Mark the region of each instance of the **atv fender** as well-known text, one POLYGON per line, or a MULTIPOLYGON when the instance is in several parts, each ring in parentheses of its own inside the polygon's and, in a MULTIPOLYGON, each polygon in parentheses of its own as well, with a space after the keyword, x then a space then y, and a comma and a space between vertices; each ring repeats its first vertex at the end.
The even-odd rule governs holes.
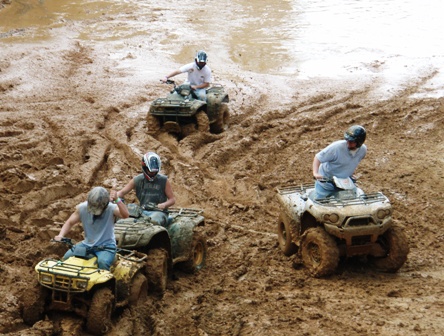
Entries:
POLYGON ((283 219, 287 220, 292 228, 292 233, 295 234, 293 238, 298 245, 300 244, 295 240, 299 240, 301 231, 301 219, 305 211, 306 206, 306 202, 301 198, 296 196, 292 191, 286 192, 283 190, 278 190, 277 198, 281 206, 281 211, 283 219))
POLYGON ((154 237, 168 235, 167 231, 164 227, 157 225, 151 223, 143 218, 129 218, 118 220, 115 225, 115 234, 118 247, 129 249, 135 249, 143 247, 148 246, 153 238, 154 237))
POLYGON ((191 252, 192 246, 193 237, 195 233, 194 230, 196 224, 190 221, 181 221, 173 223, 169 226, 169 231, 171 239, 171 244, 173 256, 173 264, 188 259, 191 252))
POLYGON ((128 260, 119 256, 114 268, 113 273, 116 280, 117 287, 116 294, 116 305, 119 307, 128 304, 128 300, 130 295, 131 286, 133 277, 137 274, 138 271, 145 267, 145 262, 137 262, 133 260, 128 260))
POLYGON ((222 103, 229 103, 229 97, 222 86, 216 83, 214 86, 207 90, 207 114, 211 123, 215 122, 218 118, 219 113, 222 103))

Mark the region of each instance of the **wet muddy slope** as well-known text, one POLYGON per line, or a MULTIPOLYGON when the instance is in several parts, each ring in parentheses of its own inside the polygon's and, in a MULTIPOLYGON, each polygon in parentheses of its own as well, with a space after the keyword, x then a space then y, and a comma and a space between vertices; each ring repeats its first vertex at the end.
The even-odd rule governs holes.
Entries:
MULTIPOLYGON (((36 278, 33 266, 45 256, 61 256, 64 251, 49 242, 78 203, 84 200, 89 189, 97 185, 120 188, 140 170, 139 163, 142 153, 152 149, 162 156, 164 173, 169 176, 180 207, 200 208, 205 211, 206 223, 204 230, 208 240, 208 265, 194 276, 176 271, 176 279, 171 281, 163 298, 150 299, 144 307, 122 310, 114 319, 114 327, 108 335, 438 335, 444 333, 444 236, 442 229, 444 190, 443 152, 444 100, 437 95, 429 94, 439 72, 431 66, 409 77, 396 89, 389 90, 377 75, 371 78, 348 77, 339 79, 317 77, 310 79, 256 73, 239 68, 231 61, 217 63, 211 59, 217 81, 226 87, 230 96, 231 126, 221 135, 195 133, 181 140, 165 133, 152 137, 147 135, 145 121, 150 102, 168 91, 168 87, 159 83, 159 77, 182 62, 168 56, 163 64, 159 59, 159 52, 151 46, 163 40, 166 16, 171 15, 171 8, 151 11, 152 33, 149 37, 131 39, 119 52, 107 43, 71 38, 81 27, 96 24, 98 19, 67 21, 59 27, 53 40, 36 43, 1 41, 0 78, 0 292, 0 333, 8 335, 82 335, 81 321, 74 316, 55 314, 31 327, 24 324, 21 317, 22 298, 31 290, 36 278), (368 155, 357 170, 361 188, 367 191, 382 191, 393 202, 395 222, 404 228, 409 238, 410 253, 406 263, 397 274, 378 273, 362 260, 349 260, 341 263, 336 273, 325 279, 313 279, 302 268, 293 268, 293 258, 284 256, 278 247, 276 229, 279 211, 275 189, 279 185, 311 180, 311 165, 315 153, 343 134, 344 129, 353 124, 362 124, 368 131, 368 155)), ((172 45, 169 52, 192 57, 184 46, 172 45)), ((103 25, 114 25, 119 17, 104 14, 100 19, 103 25)), ((210 37, 203 37, 202 42, 211 52, 210 37)), ((377 74, 385 65, 372 66, 377 74)), ((135 195, 129 195, 127 202, 135 201, 135 195)))

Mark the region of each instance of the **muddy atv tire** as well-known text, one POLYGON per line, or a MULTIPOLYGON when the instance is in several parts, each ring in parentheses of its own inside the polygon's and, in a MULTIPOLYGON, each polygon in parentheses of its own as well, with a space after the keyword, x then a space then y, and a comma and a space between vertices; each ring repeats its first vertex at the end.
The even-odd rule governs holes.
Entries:
POLYGON ((198 111, 200 112, 197 112, 195 117, 196 117, 197 128, 199 132, 208 132, 210 131, 210 127, 208 115, 203 111, 198 111))
POLYGON ((374 258, 372 261, 376 269, 385 272, 395 272, 399 270, 405 262, 407 258, 409 251, 408 240, 406 236, 401 228, 397 226, 391 226, 382 236, 378 238, 377 242, 387 251, 387 256, 379 258, 374 258))
POLYGON ((229 111, 228 106, 226 103, 222 103, 220 107, 220 108, 217 120, 211 125, 212 131, 217 134, 217 133, 221 133, 227 130, 228 129, 229 121, 229 111))
POLYGON ((284 215, 280 214, 279 216, 278 223, 278 239, 279 245, 282 251, 286 256, 290 256, 297 252, 297 246, 293 243, 292 239, 291 228, 289 223, 286 219, 285 221, 284 215))
POLYGON ((25 293, 23 299, 23 305, 22 316, 23 320, 27 325, 32 326, 44 317, 46 299, 49 295, 49 291, 44 287, 39 285, 31 291, 25 293))
POLYGON ((157 117, 149 113, 147 115, 147 124, 148 132, 147 130, 148 135, 152 135, 152 136, 156 134, 160 131, 160 122, 157 117))
POLYGON ((202 235, 196 232, 193 237, 190 256, 188 260, 184 262, 178 263, 178 268, 184 272, 192 274, 202 269, 205 265, 207 254, 207 246, 206 241, 202 235))
POLYGON ((303 263, 309 272, 314 277, 320 277, 328 275, 334 272, 339 262, 339 249, 333 238, 323 229, 323 228, 317 227, 319 228, 310 228, 303 234, 300 251, 303 263))
POLYGON ((130 292, 129 301, 129 305, 132 306, 136 306, 140 304, 142 304, 146 301, 148 297, 147 292, 148 294, 148 281, 145 275, 139 272, 133 277, 130 292))
POLYGON ((94 335, 102 335, 110 329, 111 325, 111 317, 113 309, 113 304, 114 296, 110 288, 99 288, 94 294, 89 311, 87 317, 86 325, 88 332, 94 335))
POLYGON ((163 295, 166 289, 168 277, 168 253, 166 250, 158 248, 160 249, 152 249, 147 252, 148 258, 146 265, 146 272, 148 280, 148 285, 150 292, 160 295, 163 295))

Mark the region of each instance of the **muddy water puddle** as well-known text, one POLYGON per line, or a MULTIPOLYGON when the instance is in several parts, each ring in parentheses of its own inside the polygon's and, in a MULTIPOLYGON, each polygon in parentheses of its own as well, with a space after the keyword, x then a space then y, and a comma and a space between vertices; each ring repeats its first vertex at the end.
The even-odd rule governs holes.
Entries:
POLYGON ((441 62, 444 55, 444 47, 439 36, 444 27, 440 15, 444 6, 439 0, 401 0, 385 1, 365 0, 361 1, 343 0, 322 1, 318 0, 223 0, 210 2, 185 0, 174 0, 164 3, 151 1, 119 0, 97 1, 82 0, 72 1, 48 0, 14 0, 0 11, 0 43, 13 43, 36 42, 61 34, 57 28, 70 24, 70 37, 98 43, 105 42, 119 49, 135 40, 143 48, 168 55, 179 64, 189 61, 196 50, 205 48, 216 62, 231 62, 243 71, 274 74, 291 75, 302 71, 309 75, 325 74, 340 75, 339 69, 357 69, 359 64, 394 57, 433 58, 441 62), (75 25, 80 21, 87 22, 89 25, 75 25))

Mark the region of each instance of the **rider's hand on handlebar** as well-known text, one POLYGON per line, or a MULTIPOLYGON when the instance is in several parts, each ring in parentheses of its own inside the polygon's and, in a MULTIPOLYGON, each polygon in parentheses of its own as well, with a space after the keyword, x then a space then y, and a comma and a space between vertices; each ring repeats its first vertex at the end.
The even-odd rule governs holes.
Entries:
POLYGON ((313 175, 314 179, 319 180, 324 180, 324 176, 323 176, 318 173, 314 174, 313 175))

